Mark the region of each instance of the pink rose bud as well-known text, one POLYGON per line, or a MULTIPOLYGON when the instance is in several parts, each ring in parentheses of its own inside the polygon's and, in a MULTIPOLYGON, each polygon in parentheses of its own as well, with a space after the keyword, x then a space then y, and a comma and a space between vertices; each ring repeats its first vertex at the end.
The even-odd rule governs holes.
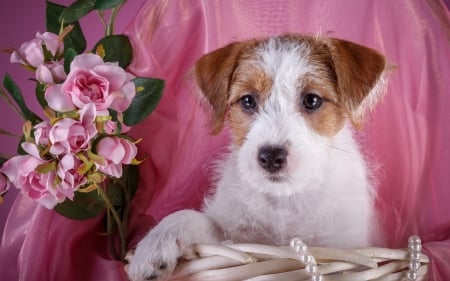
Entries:
POLYGON ((56 111, 62 112, 74 109, 72 107, 81 108, 88 104, 94 104, 98 115, 108 115, 108 108, 121 112, 125 111, 129 106, 136 93, 135 85, 131 80, 133 77, 122 68, 114 63, 103 62, 102 58, 95 54, 82 54, 75 57, 70 66, 70 72, 62 85, 55 87, 50 87, 46 92, 45 96, 48 103, 51 108, 56 111))
POLYGON ((117 129, 117 122, 116 122, 109 120, 106 123, 105 121, 104 129, 105 133, 110 134, 115 134, 117 129))
POLYGON ((122 164, 131 164, 137 153, 137 148, 135 144, 127 139, 118 137, 105 137, 100 140, 97 145, 97 154, 101 156, 106 160, 104 165, 97 164, 98 169, 105 174, 113 176, 119 179, 122 175, 122 164))
POLYGON ((4 194, 5 193, 9 190, 10 186, 10 182, 6 175, 1 172, 1 169, 0 171, 0 195, 4 194))
POLYGON ((41 145, 46 146, 50 144, 49 141, 49 132, 51 128, 51 126, 49 122, 48 121, 44 121, 34 126, 34 134, 35 142, 37 145, 41 145))
POLYGON ((41 64, 45 61, 43 45, 54 57, 62 54, 64 48, 63 43, 59 40, 58 35, 52 33, 46 32, 44 34, 36 33, 36 38, 22 44, 20 48, 12 53, 10 59, 11 63, 18 63, 31 66, 37 68, 41 64))
MULTIPOLYGON (((108 120, 110 121, 108 121, 106 122, 104 128, 106 133, 109 134, 115 134, 117 129, 117 122, 108 120)), ((121 132, 122 134, 126 133, 130 131, 130 127, 122 123, 121 126, 121 132)))
POLYGON ((46 32, 42 34, 41 35, 38 31, 36 34, 36 39, 41 40, 42 44, 45 45, 46 49, 53 55, 51 56, 57 57, 61 56, 64 50, 64 45, 62 41, 60 40, 58 35, 50 32, 46 32))
POLYGON ((63 64, 58 62, 51 61, 49 62, 43 63, 38 66, 36 72, 36 80, 37 80, 42 83, 49 84, 54 84, 61 83, 66 77, 63 64))

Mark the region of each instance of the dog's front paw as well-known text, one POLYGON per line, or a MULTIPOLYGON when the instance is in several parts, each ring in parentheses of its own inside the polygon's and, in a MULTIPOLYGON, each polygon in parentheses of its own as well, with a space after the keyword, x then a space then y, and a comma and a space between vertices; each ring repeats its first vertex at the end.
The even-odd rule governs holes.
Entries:
POLYGON ((166 280, 174 270, 177 264, 178 259, 187 251, 177 238, 170 235, 164 236, 151 233, 139 243, 134 253, 128 255, 127 259, 129 263, 127 266, 127 272, 128 276, 131 281, 162 280, 166 280))
POLYGON ((221 230, 211 218, 199 212, 188 210, 184 210, 172 214, 168 216, 162 221, 148 234, 138 244, 135 252, 128 257, 129 263, 126 268, 130 281, 158 280, 158 281, 167 279, 174 270, 180 257, 187 259, 195 258, 196 254, 192 249, 191 245, 197 243, 217 243, 223 239, 223 234, 221 230))

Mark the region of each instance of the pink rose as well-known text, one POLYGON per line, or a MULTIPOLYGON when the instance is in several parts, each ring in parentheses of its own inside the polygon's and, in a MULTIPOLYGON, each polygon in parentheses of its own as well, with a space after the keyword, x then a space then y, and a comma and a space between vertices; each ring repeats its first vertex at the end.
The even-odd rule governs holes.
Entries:
POLYGON ((46 99, 50 107, 56 111, 62 112, 84 107, 87 104, 94 104, 97 111, 97 115, 108 115, 108 108, 121 112, 125 111, 129 106, 136 93, 135 84, 130 80, 134 78, 118 65, 114 63, 103 62, 102 58, 95 54, 82 54, 75 57, 71 64, 69 73, 64 83, 60 85, 55 85, 48 88, 45 94, 46 99))
MULTIPOLYGON (((107 134, 115 134, 118 126, 117 122, 109 120, 105 123, 104 129, 107 134)), ((131 127, 124 125, 126 124, 121 123, 121 133, 125 133, 129 132, 130 128, 131 127)))
POLYGON ((29 65, 35 68, 44 63, 45 59, 44 52, 44 48, 51 53, 53 57, 59 57, 62 53, 64 49, 63 42, 59 40, 58 35, 48 32, 41 34, 38 31, 35 38, 27 42, 23 43, 19 49, 15 51, 11 54, 10 63, 20 63, 25 65, 29 65))
POLYGON ((97 164, 98 169, 105 174, 118 178, 122 177, 122 164, 131 164, 137 153, 137 148, 135 144, 127 139, 118 137, 105 137, 100 140, 97 145, 97 154, 101 156, 105 159, 104 165, 97 164))
MULTIPOLYGON (((38 166, 47 162, 39 158, 27 155, 23 156, 17 156, 10 159, 3 164, 2 171, 16 187, 26 193, 31 199, 36 201, 47 208, 51 209, 57 204, 63 202, 66 198, 73 199, 75 191, 82 185, 86 183, 87 179, 78 174, 77 169, 81 166, 81 161, 72 155, 64 155, 59 162, 55 171, 50 171, 45 173, 41 173, 36 170, 38 166)), ((0 172, 0 179, 2 174, 0 172)))
POLYGON ((48 121, 44 121, 34 126, 34 134, 35 142, 37 145, 41 145, 46 146, 50 144, 49 139, 49 132, 51 128, 51 126, 49 122, 48 121))
POLYGON ((5 193, 9 190, 10 186, 10 182, 6 176, 0 171, 0 195, 1 195, 5 193))
POLYGON ((50 153, 57 155, 66 154, 74 154, 89 148, 91 139, 97 135, 97 130, 95 124, 95 110, 94 105, 90 104, 80 110, 80 120, 76 120, 71 118, 64 118, 56 122, 49 131, 49 139, 51 144, 50 153))
POLYGON ((38 66, 36 72, 36 80, 37 80, 42 83, 49 84, 53 84, 60 83, 66 79, 66 75, 64 69, 63 63, 61 62, 50 61, 50 62, 43 63, 38 66))
POLYGON ((56 173, 60 181, 57 187, 58 191, 66 197, 73 201, 74 193, 79 187, 83 185, 87 182, 86 178, 82 176, 77 172, 82 163, 80 160, 73 155, 67 154, 62 157, 58 164, 56 173))
POLYGON ((63 202, 64 197, 57 189, 53 188, 55 181, 56 174, 53 172, 42 174, 36 171, 36 168, 40 165, 46 163, 44 160, 27 155, 23 156, 16 156, 10 159, 3 164, 2 169, 3 173, 6 175, 16 188, 20 189, 28 195, 32 199, 50 209, 54 207, 59 202, 63 202))

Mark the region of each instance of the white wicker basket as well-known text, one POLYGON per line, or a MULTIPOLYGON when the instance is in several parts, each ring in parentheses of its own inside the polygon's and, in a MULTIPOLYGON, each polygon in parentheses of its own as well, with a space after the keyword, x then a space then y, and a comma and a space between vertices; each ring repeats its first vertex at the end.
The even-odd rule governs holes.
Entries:
MULTIPOLYGON (((214 245, 198 244, 193 246, 195 251, 198 255, 198 259, 180 262, 170 280, 177 281, 188 281, 192 280, 199 281, 227 281, 240 280, 263 281, 287 281, 314 280, 306 268, 304 263, 300 262, 298 253, 290 247, 279 247, 256 244, 242 244, 214 245)), ((420 267, 415 273, 415 279, 408 279, 407 275, 410 264, 410 252, 406 249, 368 248, 358 248, 346 249, 313 247, 308 249, 309 253, 315 258, 314 262, 317 266, 317 270, 322 276, 317 280, 330 281, 362 281, 366 280, 389 281, 425 280, 428 268, 429 259, 426 255, 419 253, 416 260, 420 261, 420 267)))

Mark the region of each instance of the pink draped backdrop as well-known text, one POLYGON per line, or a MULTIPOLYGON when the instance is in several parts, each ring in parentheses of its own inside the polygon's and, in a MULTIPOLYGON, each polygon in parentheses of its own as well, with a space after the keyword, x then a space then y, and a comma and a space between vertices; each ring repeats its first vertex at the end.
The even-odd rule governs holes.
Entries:
MULTIPOLYGON (((202 109, 195 101, 195 88, 189 72, 195 61, 203 54, 234 40, 291 32, 327 34, 361 43, 381 51, 396 69, 391 75, 387 95, 372 115, 366 127, 360 134, 367 155, 379 164, 377 171, 378 180, 379 208, 388 240, 388 248, 406 247, 408 235, 418 234, 424 242, 424 248, 433 260, 428 280, 441 281, 450 280, 450 175, 448 165, 450 161, 450 88, 448 80, 450 76, 450 14, 442 1, 423 0, 345 1, 271 1, 267 0, 227 1, 214 0, 194 1, 162 1, 148 0, 139 10, 125 31, 133 40, 135 56, 131 69, 137 75, 163 78, 167 83, 164 96, 157 110, 142 124, 131 130, 134 136, 144 138, 140 146, 142 153, 150 157, 140 167, 142 174, 138 193, 133 202, 129 240, 132 245, 157 221, 173 211, 185 208, 198 208, 209 185, 210 161, 222 152, 229 140, 227 130, 216 136, 209 136, 205 125, 207 118, 202 109)), ((126 280, 120 263, 109 260, 104 239, 96 233, 102 230, 100 219, 79 222, 68 220, 18 195, 10 211, 1 242, 0 269, 2 280, 126 280)), ((29 34, 23 41, 28 39, 34 34, 29 34)))

